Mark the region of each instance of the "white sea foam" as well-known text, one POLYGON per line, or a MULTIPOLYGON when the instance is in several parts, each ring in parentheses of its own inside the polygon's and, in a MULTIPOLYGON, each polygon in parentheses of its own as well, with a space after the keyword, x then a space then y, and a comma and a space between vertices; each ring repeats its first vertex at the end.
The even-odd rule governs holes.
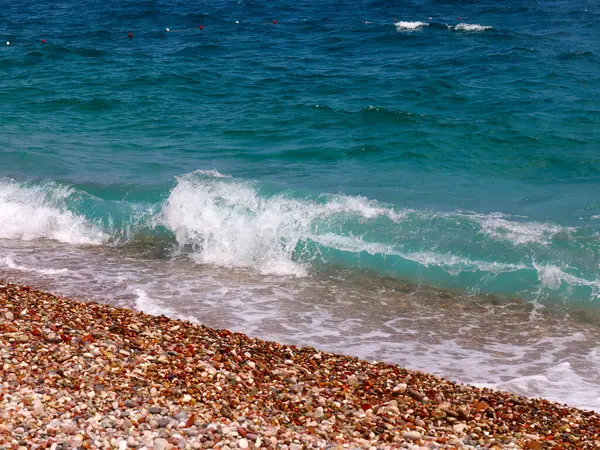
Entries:
POLYGON ((26 272, 34 272, 46 275, 58 275, 67 273, 70 270, 66 268, 60 269, 54 269, 44 268, 46 269, 25 266, 17 264, 12 257, 8 256, 4 258, 4 264, 9 268, 15 270, 26 272))
POLYGON ((157 316, 164 315, 173 318, 190 321, 198 324, 198 320, 194 317, 178 313, 172 309, 164 305, 162 302, 150 297, 144 289, 138 288, 133 289, 136 297, 135 302, 135 309, 148 314, 157 316))
POLYGON ((494 28, 491 26, 485 26, 477 24, 461 23, 460 23, 453 27, 454 30, 459 31, 483 31, 494 28))
POLYGON ((0 234, 0 238, 28 240, 43 239, 49 239, 72 244, 100 244, 109 237, 93 224, 89 223, 85 218, 68 210, 65 205, 66 201, 73 193, 72 189, 58 185, 34 186, 26 186, 10 181, 0 181, 0 234))
POLYGON ((136 296, 135 303, 135 308, 139 311, 152 315, 158 316, 163 315, 169 316, 174 314, 173 310, 169 308, 150 298, 144 290, 140 288, 135 288, 134 292, 136 296))
POLYGON ((505 382, 485 385, 487 387, 510 392, 530 397, 543 397, 550 400, 562 402, 568 399, 569 403, 576 405, 580 408, 594 410, 598 411, 600 407, 600 395, 597 394, 598 390, 597 385, 587 382, 585 378, 578 374, 572 367, 570 363, 565 361, 554 366, 538 374, 528 376, 518 377, 505 382))
POLYGON ((550 223, 543 223, 531 221, 527 222, 508 220, 508 216, 498 213, 484 215, 480 214, 470 214, 462 216, 476 221, 481 226, 481 232, 494 239, 501 240, 506 240, 516 245, 522 245, 532 243, 537 243, 546 245, 550 243, 551 238, 558 233, 563 232, 570 232, 575 229, 568 227, 564 227, 550 223))
POLYGON ((163 222, 175 235, 178 243, 194 247, 196 261, 231 267, 252 267, 266 274, 286 274, 300 276, 306 275, 308 261, 301 262, 295 253, 298 244, 308 239, 318 241, 321 234, 320 227, 342 225, 348 221, 356 222, 385 218, 395 222, 403 220, 407 213, 383 206, 362 197, 334 196, 318 199, 295 199, 283 195, 263 196, 252 183, 216 178, 207 173, 196 172, 179 178, 163 209, 163 222))
POLYGON ((338 250, 354 253, 358 253, 365 252, 372 255, 378 254, 387 255, 397 254, 391 246, 379 243, 373 243, 365 242, 362 237, 344 236, 331 233, 327 233, 327 234, 311 237, 312 240, 324 246, 334 248, 338 250))
POLYGON ((527 266, 523 264, 515 264, 472 260, 464 257, 450 254, 441 254, 433 252, 415 252, 401 255, 405 258, 417 262, 422 265, 427 267, 432 266, 437 266, 445 269, 452 275, 457 275, 463 272, 489 272, 495 274, 506 272, 512 272, 527 269, 527 266))
POLYGON ((570 288, 581 286, 592 288, 592 298, 600 298, 600 280, 588 280, 574 275, 567 272, 562 268, 555 265, 547 264, 545 265, 534 262, 533 264, 538 274, 538 278, 542 286, 543 287, 553 290, 557 290, 564 286, 568 286, 570 288))
POLYGON ((393 23, 396 27, 397 31, 409 31, 418 29, 425 26, 427 26, 430 24, 423 22, 417 21, 413 22, 407 21, 400 21, 393 23))

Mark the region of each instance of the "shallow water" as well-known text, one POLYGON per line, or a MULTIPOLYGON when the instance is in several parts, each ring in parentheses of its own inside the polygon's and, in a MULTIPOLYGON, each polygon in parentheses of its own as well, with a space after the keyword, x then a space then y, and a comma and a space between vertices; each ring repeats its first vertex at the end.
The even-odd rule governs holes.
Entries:
POLYGON ((398 363, 472 383, 487 384, 599 410, 598 304, 600 297, 600 47, 598 6, 588 1, 447 3, 421 0, 400 3, 375 1, 311 2, 206 1, 200 5, 157 1, 60 2, 49 9, 29 0, 1 7, 0 11, 0 56, 0 275, 67 294, 195 320, 265 338, 310 345, 398 363))

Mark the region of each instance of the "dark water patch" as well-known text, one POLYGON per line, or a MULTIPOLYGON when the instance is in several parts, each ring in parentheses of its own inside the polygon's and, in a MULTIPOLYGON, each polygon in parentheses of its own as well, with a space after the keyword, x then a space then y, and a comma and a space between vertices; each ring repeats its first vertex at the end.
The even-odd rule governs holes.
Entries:
POLYGON ((93 98, 84 102, 74 106, 74 108, 83 111, 97 112, 102 111, 107 111, 116 108, 120 107, 123 103, 120 99, 93 98))
POLYGON ((526 3, 515 5, 497 5, 490 7, 485 8, 485 7, 480 10, 480 14, 519 14, 531 12, 540 13, 544 11, 538 5, 532 2, 528 2, 530 3, 526 3))
POLYGON ((183 49, 177 51, 174 53, 178 56, 193 58, 202 58, 208 56, 214 56, 223 55, 230 51, 230 50, 223 46, 222 45, 206 43, 193 47, 187 47, 183 49))
POLYGON ((564 52, 557 55, 557 59, 563 61, 568 61, 576 59, 596 59, 596 54, 591 51, 571 51, 567 52, 564 52))

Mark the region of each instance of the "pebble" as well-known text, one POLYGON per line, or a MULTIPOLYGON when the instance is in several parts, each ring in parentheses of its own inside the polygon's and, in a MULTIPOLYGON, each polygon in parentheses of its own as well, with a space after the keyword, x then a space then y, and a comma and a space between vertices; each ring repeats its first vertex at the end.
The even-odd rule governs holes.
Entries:
POLYGON ((181 421, 182 421, 188 418, 188 413, 184 411, 181 411, 173 416, 176 420, 181 421))
POLYGON ((405 439, 414 441, 418 441, 422 439, 422 436, 420 432, 414 431, 407 431, 402 434, 403 438, 405 439))
POLYGON ((354 358, 251 339, 243 335, 94 303, 82 303, 0 282, 0 309, 5 320, 10 312, 13 319, 1 323, 0 349, 0 450, 24 448, 68 449, 73 448, 109 448, 151 450, 218 448, 225 449, 270 447, 297 450, 304 448, 407 449, 505 449, 532 448, 540 442, 558 448, 598 448, 600 415, 537 399, 526 399, 512 394, 465 386, 389 364, 367 362, 354 358))
POLYGON ((463 423, 461 423, 453 425, 453 431, 458 434, 462 433, 467 427, 467 425, 463 423))
POLYGON ((166 450, 170 442, 163 438, 156 438, 152 444, 152 450, 166 450))

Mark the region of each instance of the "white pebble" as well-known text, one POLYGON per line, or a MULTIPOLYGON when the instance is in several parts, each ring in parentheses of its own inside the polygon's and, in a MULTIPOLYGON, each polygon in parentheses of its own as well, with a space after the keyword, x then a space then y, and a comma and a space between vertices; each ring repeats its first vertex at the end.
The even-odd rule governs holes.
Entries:
POLYGON ((243 449, 247 449, 249 446, 248 441, 244 438, 243 438, 239 440, 238 444, 239 448, 243 449))
POLYGON ((408 431, 403 433, 403 438, 409 440, 417 441, 421 439, 422 439, 422 434, 417 431, 408 431))
POLYGON ((323 407, 321 406, 320 406, 316 408, 314 412, 314 417, 318 419, 323 417, 324 413, 323 407))
POLYGON ((166 449, 168 445, 168 441, 166 439, 162 438, 156 438, 158 439, 154 439, 153 446, 153 450, 164 450, 166 449))
POLYGON ((39 401, 36 401, 33 406, 34 413, 39 416, 40 414, 41 416, 44 412, 44 408, 43 404, 39 401))

